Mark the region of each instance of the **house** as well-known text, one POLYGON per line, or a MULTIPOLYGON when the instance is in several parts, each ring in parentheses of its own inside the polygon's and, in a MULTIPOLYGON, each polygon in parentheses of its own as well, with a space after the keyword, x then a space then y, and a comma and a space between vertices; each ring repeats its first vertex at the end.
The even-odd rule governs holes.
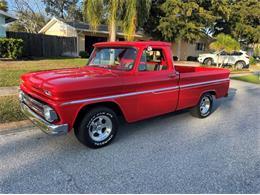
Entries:
POLYGON ((1 10, 0 11, 0 37, 6 37, 6 24, 7 24, 16 20, 17 20, 17 18, 8 13, 1 10))
POLYGON ((173 42, 172 45, 173 56, 177 56, 179 60, 188 60, 189 57, 194 58, 198 57, 200 55, 198 54, 206 53, 210 52, 209 45, 213 40, 214 39, 207 35, 206 34, 203 38, 199 39, 193 43, 189 43, 183 40, 177 41, 178 42, 173 42))
MULTIPOLYGON (((93 44, 97 42, 106 41, 108 40, 109 34, 108 25, 99 25, 98 29, 95 32, 91 29, 89 24, 82 22, 71 22, 60 19, 54 17, 38 32, 43 34, 50 35, 70 37, 77 37, 77 54, 80 51, 88 51, 90 54, 93 49, 93 44)), ((196 57, 201 53, 208 52, 209 50, 209 43, 211 42, 211 38, 209 36, 205 36, 205 38, 199 40, 192 44, 184 41, 178 41, 177 43, 173 43, 172 46, 173 55, 178 57, 179 60, 187 60, 187 57, 191 56, 196 57)), ((134 36, 136 40, 147 40, 148 38, 144 36, 141 32, 137 32, 134 36)), ((124 33, 118 27, 117 36, 117 40, 122 41, 124 40, 124 33)))
MULTIPOLYGON (((106 41, 108 40, 109 34, 108 26, 106 25, 99 25, 98 29, 95 31, 91 30, 90 25, 86 23, 82 22, 78 22, 72 21, 71 22, 62 20, 55 17, 54 17, 38 32, 40 33, 48 35, 62 36, 69 37, 77 37, 77 49, 78 53, 81 51, 88 51, 90 54, 93 49, 92 45, 97 42, 101 42, 106 41)), ((119 29, 118 28, 117 35, 117 40, 124 40, 124 36, 125 34, 119 29)), ((142 39, 142 35, 137 33, 135 36, 134 34, 134 36, 136 40, 140 40, 142 39)))

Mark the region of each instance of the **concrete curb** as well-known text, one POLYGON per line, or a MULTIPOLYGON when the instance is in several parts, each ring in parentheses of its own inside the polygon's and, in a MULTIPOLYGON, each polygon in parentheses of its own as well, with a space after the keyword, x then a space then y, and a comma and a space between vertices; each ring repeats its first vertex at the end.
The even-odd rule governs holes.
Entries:
POLYGON ((251 72, 239 73, 232 73, 230 74, 230 78, 238 77, 243 76, 251 75, 255 73, 252 71, 251 72))
POLYGON ((35 126, 28 120, 22 120, 24 121, 13 122, 0 124, 0 135, 8 134, 18 132, 24 131, 28 129, 29 128, 31 128, 35 126))

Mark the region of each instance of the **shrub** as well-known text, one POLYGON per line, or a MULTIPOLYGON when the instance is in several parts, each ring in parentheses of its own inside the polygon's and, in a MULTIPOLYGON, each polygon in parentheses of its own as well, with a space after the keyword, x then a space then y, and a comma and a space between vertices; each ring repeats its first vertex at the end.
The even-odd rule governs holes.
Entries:
POLYGON ((254 51, 253 56, 257 57, 260 56, 260 46, 256 46, 254 49, 254 51))
POLYGON ((187 61, 194 61, 194 62, 198 61, 198 57, 196 56, 188 56, 187 59, 187 61))
POLYGON ((89 53, 86 51, 80 51, 79 54, 80 57, 83 58, 89 58, 89 53))
POLYGON ((178 56, 173 56, 173 61, 178 61, 178 56))
POLYGON ((22 39, 6 38, 0 38, 0 57, 5 58, 9 58, 16 59, 20 57, 21 57, 22 53, 23 44, 23 40, 22 39))
POLYGON ((254 57, 251 56, 249 59, 249 63, 250 65, 254 65, 258 62, 257 61, 254 57))

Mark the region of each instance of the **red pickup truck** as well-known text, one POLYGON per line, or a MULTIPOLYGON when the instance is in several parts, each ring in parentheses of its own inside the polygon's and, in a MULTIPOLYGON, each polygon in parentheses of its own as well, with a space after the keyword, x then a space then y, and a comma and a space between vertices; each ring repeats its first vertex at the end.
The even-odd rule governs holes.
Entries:
POLYGON ((21 108, 24 113, 38 126, 45 132, 51 134, 64 134, 74 129, 75 134, 79 141, 88 146, 94 148, 101 147, 111 142, 117 133, 119 116, 128 122, 133 122, 182 109, 187 108, 191 108, 191 113, 200 118, 208 117, 212 111, 213 99, 227 96, 229 85, 229 71, 225 69, 215 68, 174 66, 172 58, 171 45, 165 42, 159 42, 149 41, 145 42, 104 42, 95 44, 94 49, 86 66, 81 68, 76 68, 55 70, 35 72, 22 75, 21 91, 19 95, 21 108))

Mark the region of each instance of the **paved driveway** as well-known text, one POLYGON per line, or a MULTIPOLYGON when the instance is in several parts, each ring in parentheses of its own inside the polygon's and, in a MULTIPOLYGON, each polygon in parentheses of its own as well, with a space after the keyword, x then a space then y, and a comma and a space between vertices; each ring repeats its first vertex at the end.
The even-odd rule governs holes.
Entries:
POLYGON ((67 136, 53 137, 44 134, 36 128, 13 134, 0 135, 0 193, 123 193, 260 193, 260 87, 238 81, 232 81, 229 97, 216 102, 216 110, 208 119, 202 119, 193 118, 187 111, 166 115, 130 125, 124 125, 113 144, 101 149, 95 150, 89 149, 78 143, 73 134, 67 136))

